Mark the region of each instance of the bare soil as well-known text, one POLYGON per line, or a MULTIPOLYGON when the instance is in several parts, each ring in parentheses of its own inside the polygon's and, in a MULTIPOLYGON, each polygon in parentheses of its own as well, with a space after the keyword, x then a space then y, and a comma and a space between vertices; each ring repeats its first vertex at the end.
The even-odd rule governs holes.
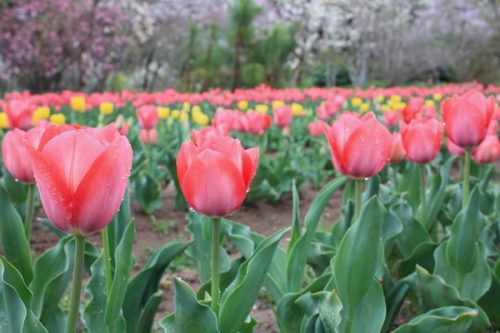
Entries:
MULTIPOLYGON (((173 209, 174 193, 170 187, 164 191, 165 204, 152 216, 143 215, 138 207, 132 207, 137 231, 134 246, 134 252, 137 260, 136 271, 143 265, 152 251, 170 241, 182 239, 188 240, 189 236, 185 229, 187 222, 185 217, 188 211, 178 211, 173 209)), ((264 235, 269 235, 277 230, 291 225, 293 204, 291 195, 286 195, 279 203, 275 204, 264 202, 259 202, 249 205, 245 205, 231 218, 240 223, 247 225, 254 231, 264 235)), ((180 277, 191 285, 195 291, 200 287, 195 267, 189 267, 189 261, 186 266, 176 271, 165 273, 161 286, 164 291, 165 298, 161 305, 157 318, 161 318, 166 314, 173 311, 173 295, 172 280, 174 276, 180 277)), ((278 332, 273 312, 265 298, 260 298, 250 313, 259 323, 254 332, 259 333, 271 333, 278 332)), ((37 256, 56 243, 59 238, 40 223, 35 221, 32 232, 31 247, 37 256)), ((320 228, 328 228, 340 217, 341 201, 340 194, 337 193, 330 201, 325 210, 320 228)), ((318 192, 308 186, 300 191, 300 211, 303 218, 310 204, 318 192)), ((93 235, 88 239, 100 248, 100 235, 93 235)), ((36 216, 41 217, 45 214, 40 210, 36 216)))

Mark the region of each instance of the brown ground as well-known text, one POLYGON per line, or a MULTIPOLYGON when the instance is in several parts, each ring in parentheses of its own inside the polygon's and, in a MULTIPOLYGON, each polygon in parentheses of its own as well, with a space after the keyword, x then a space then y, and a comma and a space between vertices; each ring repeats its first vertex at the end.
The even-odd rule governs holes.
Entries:
MULTIPOLYGON (((185 231, 186 221, 185 216, 187 211, 177 211, 173 209, 173 190, 168 188, 165 192, 165 205, 154 214, 154 218, 142 214, 138 208, 134 208, 137 232, 134 246, 134 250, 137 260, 137 270, 143 264, 152 250, 172 240, 181 238, 188 239, 188 235, 185 231)), ((247 225, 254 231, 262 234, 268 235, 281 228, 290 226, 292 218, 292 195, 287 195, 278 203, 273 205, 265 202, 260 202, 242 207, 232 218, 236 221, 247 225)), ((178 272, 166 273, 162 282, 165 294, 165 299, 161 306, 158 317, 162 317, 173 310, 172 297, 173 299, 172 276, 178 276, 187 282, 196 290, 199 286, 196 270, 188 266, 178 272)), ((254 307, 252 314, 259 323, 254 332, 258 333, 271 333, 278 332, 273 313, 266 302, 259 300, 254 307)), ((35 222, 33 228, 31 246, 35 253, 39 254, 57 242, 57 238, 54 234, 39 223, 35 222)), ((323 217, 325 225, 330 225, 340 216, 340 196, 338 193, 326 207, 323 217)), ((300 191, 300 209, 303 218, 311 202, 316 195, 316 191, 307 187, 300 191)), ((96 246, 100 246, 100 240, 98 235, 89 238, 96 246)))

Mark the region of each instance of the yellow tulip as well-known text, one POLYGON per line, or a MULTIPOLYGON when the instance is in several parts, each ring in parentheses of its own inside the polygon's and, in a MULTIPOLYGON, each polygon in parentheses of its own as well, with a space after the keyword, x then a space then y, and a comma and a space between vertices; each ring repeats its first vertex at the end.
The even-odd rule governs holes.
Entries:
POLYGON ((40 107, 36 108, 32 116, 32 121, 33 125, 37 125, 40 120, 45 120, 49 118, 50 114, 50 109, 47 107, 40 107))
POLYGON ((182 111, 179 116, 179 120, 182 122, 187 122, 189 120, 189 116, 187 112, 186 111, 182 111))
POLYGON ((111 103, 109 102, 102 102, 99 107, 100 113, 104 116, 106 116, 112 114, 114 107, 115 106, 111 103))
POLYGON ((182 108, 182 110, 186 112, 190 110, 191 108, 191 104, 188 102, 184 102, 182 108))
POLYGON ((383 102, 383 101, 385 97, 382 95, 377 95, 374 100, 375 100, 375 102, 379 103, 383 102))
POLYGON ((265 114, 268 112, 269 108, 267 105, 263 104, 258 104, 257 106, 256 104, 255 110, 258 112, 265 114))
POLYGON ((304 115, 304 108, 302 104, 294 103, 292 103, 291 108, 293 116, 300 116, 304 115))
POLYGON ((353 107, 360 107, 362 103, 362 99, 358 97, 354 97, 353 99, 352 97, 351 103, 353 107))
POLYGON ((50 122, 54 124, 59 125, 65 124, 66 120, 66 118, 63 113, 58 113, 50 116, 50 122))
POLYGON ((363 113, 365 113, 369 111, 370 107, 371 106, 367 103, 362 103, 360 106, 360 111, 363 113))
POLYGON ((249 104, 248 101, 244 100, 240 100, 242 101, 239 101, 237 105, 240 110, 244 110, 248 109, 249 104))
POLYGON ((402 101, 402 97, 399 95, 393 95, 390 97, 390 101, 393 102, 397 103, 402 101))
POLYGON ((72 109, 78 112, 85 112, 86 108, 86 102, 84 97, 82 96, 75 96, 71 98, 70 103, 72 109))
POLYGON ((439 101, 441 100, 443 96, 442 95, 441 93, 435 93, 433 96, 434 100, 439 101))
POLYGON ((275 100, 277 101, 273 101, 272 104, 272 109, 275 109, 281 106, 285 105, 285 102, 281 100, 275 100))
POLYGON ((207 125, 209 121, 209 117, 207 115, 200 112, 201 113, 193 113, 193 121, 200 126, 203 127, 207 125))
POLYGON ((4 112, 0 112, 0 129, 5 129, 9 128, 9 124, 7 116, 8 115, 4 112))
POLYGON ((425 100, 425 101, 424 105, 428 107, 435 107, 435 101, 433 100, 425 100))
POLYGON ((170 108, 161 106, 157 108, 159 118, 161 119, 165 119, 169 118, 170 114, 170 108))
POLYGON ((191 108, 191 112, 193 112, 197 113, 202 112, 202 110, 200 106, 199 105, 195 105, 191 108))
POLYGON ((172 111, 171 114, 171 118, 176 119, 178 119, 180 115, 180 111, 176 109, 172 111))
POLYGON ((384 112, 391 110, 391 108, 388 104, 384 104, 380 106, 381 111, 385 111, 384 112))

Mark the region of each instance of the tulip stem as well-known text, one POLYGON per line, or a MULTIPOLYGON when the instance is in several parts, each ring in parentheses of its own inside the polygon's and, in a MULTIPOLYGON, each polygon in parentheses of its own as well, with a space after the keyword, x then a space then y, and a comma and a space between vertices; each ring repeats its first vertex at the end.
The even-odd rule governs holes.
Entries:
POLYGON ((212 218, 212 241, 211 258, 212 262, 211 269, 211 306, 213 311, 217 314, 219 302, 220 292, 219 259, 220 237, 220 218, 212 218))
POLYGON ((425 172, 425 166, 424 164, 420 164, 419 166, 418 164, 419 169, 420 183, 420 206, 421 204, 423 210, 421 211, 425 211, 426 201, 426 191, 425 172))
POLYGON ((70 305, 67 324, 66 329, 66 333, 76 333, 81 291, 83 274, 84 258, 85 238, 81 235, 75 235, 75 255, 74 264, 73 283, 72 287, 70 305))
POLYGON ((103 253, 105 265, 106 291, 109 298, 109 296, 111 291, 112 279, 112 270, 111 263, 110 246, 109 233, 108 229, 109 225, 102 229, 102 230, 101 234, 103 247, 103 253))
POLYGON ((470 180, 470 176, 471 154, 471 150, 467 148, 466 150, 465 148, 464 164, 463 175, 463 194, 462 207, 465 207, 467 203, 469 194, 470 180))
POLYGON ((28 191, 26 204, 25 223, 24 222, 25 230, 26 237, 29 243, 31 235, 32 224, 34 213, 35 200, 34 199, 35 186, 34 184, 30 184, 29 186, 28 184, 28 191))
POLYGON ((354 204, 355 206, 353 221, 356 221, 359 217, 361 211, 362 199, 362 190, 363 180, 361 179, 355 179, 354 182, 354 204))

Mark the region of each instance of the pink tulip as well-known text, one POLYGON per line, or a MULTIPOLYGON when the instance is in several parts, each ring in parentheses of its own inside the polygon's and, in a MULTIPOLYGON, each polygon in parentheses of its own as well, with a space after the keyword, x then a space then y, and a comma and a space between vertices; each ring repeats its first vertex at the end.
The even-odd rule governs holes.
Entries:
POLYGON ((389 163, 393 164, 397 164, 405 158, 405 153, 404 148, 402 142, 401 135, 398 131, 398 133, 393 133, 392 136, 392 143, 391 152, 390 156, 389 163))
POLYGON ((282 128, 286 127, 292 122, 293 116, 291 108, 287 105, 283 105, 273 110, 274 121, 276 125, 282 128))
POLYGON ((11 100, 6 103, 5 108, 5 112, 6 112, 10 127, 13 128, 27 129, 31 127, 32 123, 32 117, 34 110, 30 103, 23 100, 11 100))
POLYGON ((442 104, 443 114, 443 119, 446 125, 446 133, 448 138, 455 144, 463 148, 475 147, 482 142, 486 135, 488 127, 492 118, 495 107, 495 102, 493 96, 488 100, 481 93, 472 91, 460 96, 454 96, 445 100, 442 104))
POLYGON ((400 112, 395 110, 391 110, 389 111, 385 111, 383 114, 384 121, 387 126, 390 127, 394 126, 399 122, 400 116, 400 112))
POLYGON ((314 137, 318 137, 322 135, 323 134, 323 130, 321 121, 316 121, 308 124, 308 131, 310 135, 314 137))
POLYGON ((152 105, 145 105, 138 107, 136 110, 138 118, 140 124, 143 129, 151 129, 155 127, 159 119, 158 113, 156 107, 152 105))
POLYGON ((39 151, 30 145, 26 144, 29 156, 32 162, 34 174, 44 209, 50 221, 60 230, 74 234, 83 235, 91 234, 104 228, 113 218, 120 206, 127 184, 132 162, 132 149, 127 139, 116 131, 111 125, 103 129, 84 128, 65 131, 53 137, 39 151))
POLYGON ((477 163, 484 164, 493 163, 500 159, 500 142, 498 137, 495 133, 495 135, 487 135, 483 141, 476 147, 472 150, 472 156, 473 160, 477 163))
POLYGON ((378 121, 373 113, 371 111, 361 118, 355 116, 344 112, 331 127, 323 123, 323 131, 326 136, 331 150, 333 163, 336 169, 343 174, 349 177, 356 178, 362 178, 371 177, 381 171, 389 159, 392 145, 392 138, 387 128, 378 121))
POLYGON ((432 161, 438 153, 441 145, 444 124, 435 119, 414 119, 408 124, 401 122, 401 128, 402 140, 406 155, 409 160, 416 163, 426 163, 432 161))
POLYGON ((256 172, 259 156, 259 148, 243 149, 239 140, 221 134, 217 132, 212 132, 207 135, 197 145, 194 141, 185 142, 182 146, 177 157, 177 173, 181 189, 189 205, 195 210, 205 215, 222 217, 230 215, 240 208, 247 193, 251 182, 256 172))

